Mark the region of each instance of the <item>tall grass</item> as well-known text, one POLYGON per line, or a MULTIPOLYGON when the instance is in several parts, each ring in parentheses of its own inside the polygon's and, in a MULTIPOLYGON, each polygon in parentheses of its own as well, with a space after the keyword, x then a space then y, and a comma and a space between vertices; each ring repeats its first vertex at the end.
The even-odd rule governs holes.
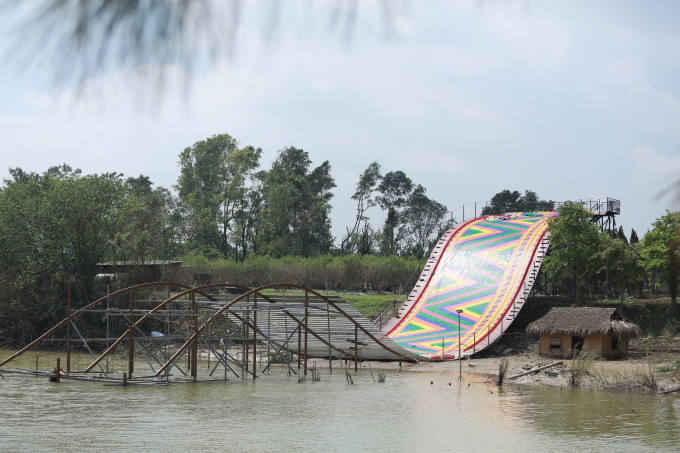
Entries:
POLYGON ((354 255, 344 256, 326 255, 308 258, 292 257, 274 258, 270 256, 258 256, 252 255, 242 262, 227 260, 209 260, 201 255, 188 255, 180 258, 183 262, 183 283, 192 283, 198 279, 209 280, 214 283, 219 282, 231 282, 253 287, 277 283, 291 283, 316 289, 326 289, 337 291, 389 291, 393 292, 408 291, 413 287, 424 265, 425 259, 421 261, 415 258, 404 258, 393 256, 354 255))
POLYGON ((642 385, 647 389, 653 392, 657 391, 659 387, 659 383, 657 366, 656 362, 650 359, 647 363, 645 368, 644 364, 641 373, 639 373, 642 385))
POLYGON ((584 377, 589 374, 593 359, 593 355, 584 350, 582 350, 572 354, 572 359, 569 367, 568 368, 568 382, 571 387, 579 387, 584 377))
POLYGON ((507 371, 509 367, 509 360, 506 358, 502 358, 500 361, 499 366, 499 370, 497 383, 498 387, 503 385, 504 378, 507 373, 507 371))

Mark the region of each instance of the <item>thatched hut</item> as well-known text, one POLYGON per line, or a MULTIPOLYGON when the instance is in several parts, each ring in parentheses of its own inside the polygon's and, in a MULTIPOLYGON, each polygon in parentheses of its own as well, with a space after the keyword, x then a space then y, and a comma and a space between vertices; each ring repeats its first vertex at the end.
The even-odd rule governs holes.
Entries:
POLYGON ((540 354, 555 357, 570 357, 573 351, 584 350, 591 353, 597 357, 616 358, 626 356, 628 349, 628 339, 636 337, 642 333, 641 329, 635 324, 625 319, 616 308, 576 307, 554 307, 545 316, 530 324, 526 329, 528 336, 540 336, 540 354))

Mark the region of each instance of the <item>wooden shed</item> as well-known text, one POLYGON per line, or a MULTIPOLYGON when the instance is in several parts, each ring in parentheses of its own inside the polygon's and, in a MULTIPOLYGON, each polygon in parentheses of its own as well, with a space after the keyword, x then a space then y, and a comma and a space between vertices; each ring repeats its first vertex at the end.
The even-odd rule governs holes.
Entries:
POLYGON ((628 339, 636 337, 642 333, 641 329, 635 324, 625 319, 616 308, 576 307, 554 307, 545 316, 530 324, 526 329, 527 335, 540 337, 540 354, 560 358, 571 357, 573 351, 585 350, 597 357, 618 358, 626 355, 628 351, 628 339))
POLYGON ((181 276, 181 269, 182 261, 162 260, 150 260, 145 262, 131 261, 116 261, 96 263, 100 273, 104 275, 111 275, 126 274, 132 277, 136 283, 143 283, 165 281, 178 282, 181 276))

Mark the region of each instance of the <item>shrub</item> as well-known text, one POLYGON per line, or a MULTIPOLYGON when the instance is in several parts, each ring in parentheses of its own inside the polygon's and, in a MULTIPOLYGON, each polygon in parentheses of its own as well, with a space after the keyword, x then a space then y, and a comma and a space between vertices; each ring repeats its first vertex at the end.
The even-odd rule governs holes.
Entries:
POLYGON ((337 291, 363 291, 372 290, 377 291, 406 292, 410 291, 423 267, 423 261, 412 258, 406 258, 394 256, 356 255, 343 256, 323 255, 309 258, 293 257, 274 258, 268 255, 262 256, 250 255, 245 261, 239 262, 224 259, 210 260, 198 253, 181 257, 184 262, 182 283, 190 284, 197 280, 198 274, 209 274, 212 282, 230 282, 254 287, 277 283, 291 283, 317 289, 326 289, 337 291))
POLYGON ((592 363, 592 354, 582 350, 577 353, 572 355, 570 366, 568 369, 568 381, 571 387, 579 387, 584 376, 588 374, 592 363))

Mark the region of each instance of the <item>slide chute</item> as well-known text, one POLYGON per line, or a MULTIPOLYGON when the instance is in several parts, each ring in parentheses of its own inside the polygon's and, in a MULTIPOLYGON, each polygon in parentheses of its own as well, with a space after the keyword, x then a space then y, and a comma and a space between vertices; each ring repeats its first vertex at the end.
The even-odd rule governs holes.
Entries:
POLYGON ((547 228, 549 219, 558 216, 556 211, 510 213, 498 216, 485 216, 460 224, 446 232, 438 242, 409 298, 399 311, 399 317, 393 319, 383 330, 397 344, 417 355, 434 359, 458 357, 460 340, 460 356, 466 356, 489 347, 507 330, 528 297, 549 244, 547 228))

